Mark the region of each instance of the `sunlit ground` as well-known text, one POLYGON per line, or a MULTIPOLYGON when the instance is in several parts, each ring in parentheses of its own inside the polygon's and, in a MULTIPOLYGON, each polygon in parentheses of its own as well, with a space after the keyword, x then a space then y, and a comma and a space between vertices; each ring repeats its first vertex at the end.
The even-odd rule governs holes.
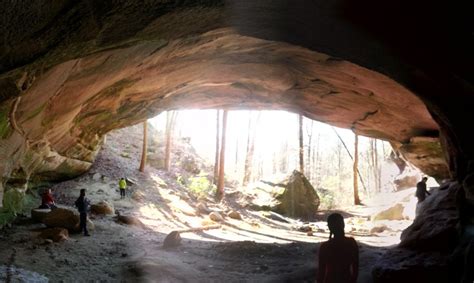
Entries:
MULTIPOLYGON (((206 214, 199 215, 194 208, 190 206, 187 200, 171 189, 159 187, 158 183, 162 181, 156 177, 156 192, 169 207, 169 211, 164 210, 160 205, 148 203, 139 208, 141 221, 153 230, 168 233, 174 230, 180 230, 217 224, 221 224, 220 229, 213 229, 197 233, 193 232, 186 232, 181 234, 182 238, 204 241, 253 241, 261 243, 319 242, 327 240, 329 233, 326 222, 303 222, 288 218, 284 218, 290 223, 284 223, 280 221, 271 219, 265 216, 269 212, 240 209, 243 220, 237 220, 226 217, 224 222, 220 223, 213 222, 206 214), (302 226, 309 226, 313 232, 309 235, 305 232, 297 231, 302 226)), ((375 204, 361 207, 347 207, 345 211, 351 213, 355 216, 346 219, 346 235, 353 237, 359 242, 378 247, 391 246, 399 243, 401 231, 411 224, 411 220, 387 221, 371 221, 369 215, 398 199, 405 198, 411 195, 413 191, 405 191, 389 198, 380 197, 374 199, 375 204), (370 233, 373 227, 386 225, 386 230, 380 233, 370 233)), ((224 211, 226 207, 216 204, 209 207, 215 211, 224 211)))

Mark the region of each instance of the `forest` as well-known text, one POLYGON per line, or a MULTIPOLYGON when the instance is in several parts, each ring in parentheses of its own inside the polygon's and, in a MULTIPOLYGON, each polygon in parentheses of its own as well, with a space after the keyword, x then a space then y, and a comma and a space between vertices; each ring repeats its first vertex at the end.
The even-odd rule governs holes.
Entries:
POLYGON ((327 209, 362 203, 364 199, 372 197, 377 193, 395 191, 394 179, 403 169, 396 166, 393 159, 398 158, 388 142, 358 135, 350 130, 330 126, 287 111, 233 110, 183 110, 165 112, 154 118, 149 120, 150 124, 162 134, 156 137, 166 143, 164 167, 168 169, 171 163, 170 152, 173 146, 173 141, 187 140, 208 165, 209 171, 200 173, 201 176, 207 176, 217 189, 217 194, 224 195, 224 177, 227 184, 235 188, 251 186, 261 180, 278 180, 295 170, 302 172, 320 195, 323 207, 327 209))

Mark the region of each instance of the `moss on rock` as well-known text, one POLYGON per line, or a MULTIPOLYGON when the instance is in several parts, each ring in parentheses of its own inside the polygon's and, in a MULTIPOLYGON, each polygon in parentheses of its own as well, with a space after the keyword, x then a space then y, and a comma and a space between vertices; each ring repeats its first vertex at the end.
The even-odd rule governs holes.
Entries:
POLYGON ((3 139, 8 138, 11 134, 13 130, 12 129, 10 125, 9 116, 9 104, 5 105, 2 105, 2 107, 0 107, 0 138, 3 139))
POLYGON ((24 201, 25 193, 19 190, 15 189, 10 189, 4 193, 3 200, 3 207, 5 211, 11 213, 15 215, 18 213, 22 212, 24 208, 24 201))

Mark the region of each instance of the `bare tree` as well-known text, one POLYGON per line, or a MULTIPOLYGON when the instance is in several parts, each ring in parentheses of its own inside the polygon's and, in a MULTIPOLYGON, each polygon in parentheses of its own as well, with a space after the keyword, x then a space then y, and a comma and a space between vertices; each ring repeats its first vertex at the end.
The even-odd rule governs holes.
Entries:
POLYGON ((218 182, 219 166, 219 161, 220 137, 220 110, 217 110, 216 113, 216 141, 215 146, 216 144, 215 151, 215 155, 214 174, 214 184, 216 184, 216 186, 218 182))
POLYGON ((376 192, 380 192, 381 190, 381 172, 379 163, 379 159, 378 146, 377 139, 374 139, 374 158, 375 156, 374 165, 375 180, 376 188, 376 192))
POLYGON ((252 164, 254 157, 254 153, 255 145, 257 130, 258 123, 262 112, 258 112, 258 113, 254 120, 252 113, 249 113, 248 127, 247 146, 246 156, 244 168, 244 176, 242 184, 245 186, 250 182, 252 173, 252 164))
MULTIPOLYGON (((346 150, 348 154, 352 161, 354 161, 354 159, 351 153, 346 145, 344 141, 337 131, 336 131, 334 127, 332 127, 332 128, 336 135, 339 139, 346 150)), ((367 194, 369 194, 368 190, 367 192, 367 187, 366 187, 359 170, 357 167, 357 172, 360 180, 367 194)))
POLYGON ((318 187, 320 182, 321 182, 321 172, 320 159, 321 161, 320 154, 320 134, 318 131, 318 134, 316 138, 316 143, 315 150, 313 150, 312 159, 313 168, 310 170, 314 171, 316 176, 315 175, 314 182, 316 187, 318 187))
POLYGON ((279 172, 284 173, 286 173, 288 170, 288 156, 289 146, 288 141, 286 138, 283 142, 283 143, 281 146, 280 153, 279 168, 279 172))
POLYGON ((338 174, 339 178, 338 179, 338 190, 341 191, 342 191, 342 179, 343 165, 342 158, 343 160, 342 153, 342 148, 344 143, 341 139, 340 141, 337 145, 336 149, 338 174))
POLYGON ((140 165, 139 170, 140 172, 144 172, 146 164, 147 156, 147 121, 144 121, 143 124, 143 138, 142 153, 140 165))
POLYGON ((303 132, 303 117, 300 113, 298 116, 299 130, 299 169, 302 174, 304 174, 304 151, 303 132))
POLYGON ((224 179, 225 173, 224 175, 225 161, 225 151, 226 139, 227 121, 228 111, 224 109, 223 113, 222 130, 221 144, 219 166, 219 173, 217 191, 217 197, 219 200, 223 199, 225 194, 224 189, 224 179))
POLYGON ((354 155, 353 162, 354 160, 353 167, 353 179, 354 199, 354 205, 360 205, 361 203, 359 196, 358 187, 358 181, 357 177, 358 173, 358 136, 359 135, 355 134, 354 149, 354 155))
POLYGON ((312 177, 314 169, 311 167, 315 164, 312 163, 312 155, 313 141, 312 136, 313 138, 313 128, 314 122, 312 119, 310 125, 306 127, 306 131, 308 139, 307 151, 306 158, 307 158, 306 165, 307 170, 305 170, 306 172, 306 177, 310 180, 312 180, 312 177))
POLYGON ((176 119, 176 111, 169 111, 167 112, 166 131, 166 137, 165 158, 165 170, 168 171, 170 170, 171 157, 172 137, 172 133, 173 129, 176 119))

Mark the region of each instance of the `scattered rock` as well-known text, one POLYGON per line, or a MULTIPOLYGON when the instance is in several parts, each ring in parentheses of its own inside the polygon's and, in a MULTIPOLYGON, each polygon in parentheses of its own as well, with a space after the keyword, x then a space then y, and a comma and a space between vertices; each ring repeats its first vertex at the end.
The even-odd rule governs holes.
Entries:
POLYGON ((264 214, 264 216, 270 219, 285 223, 290 223, 289 221, 282 216, 274 212, 270 212, 272 211, 269 212, 264 214))
POLYGON ((113 207, 109 203, 105 201, 101 201, 101 202, 94 204, 91 205, 90 210, 91 208, 91 213, 101 215, 107 215, 115 213, 113 207))
POLYGON ((216 212, 212 212, 209 214, 209 218, 213 221, 217 222, 221 222, 225 220, 224 219, 220 213, 216 212))
POLYGON ((387 230, 389 228, 385 225, 378 225, 374 227, 370 230, 370 234, 381 233, 387 230))
POLYGON ((163 244, 163 248, 167 249, 168 248, 174 248, 180 245, 182 239, 179 232, 177 231, 173 231, 169 233, 164 240, 163 244))
POLYGON ((31 218, 36 221, 39 222, 43 222, 43 220, 50 211, 51 213, 51 209, 42 209, 36 208, 31 210, 31 218))
POLYGON ((67 229, 63 228, 48 228, 44 230, 39 234, 39 237, 43 239, 47 239, 51 240, 55 242, 60 242, 68 239, 69 238, 69 234, 67 229))
POLYGON ((120 215, 120 213, 117 217, 117 222, 128 225, 131 225, 141 227, 143 228, 146 227, 137 217, 125 215, 120 215))
POLYGON ((307 234, 307 236, 313 236, 313 231, 308 231, 307 234))
POLYGON ((210 210, 204 203, 200 202, 196 207, 196 210, 200 213, 205 214, 209 214, 211 211, 210 210))
POLYGON ((44 242, 45 245, 48 245, 53 243, 53 240, 49 239, 45 239, 44 242))
POLYGON ((410 169, 406 168, 403 173, 395 177, 395 179, 393 182, 396 188, 396 191, 398 191, 414 187, 416 187, 417 182, 421 179, 419 174, 417 171, 410 169))
POLYGON ((405 219, 405 218, 403 214, 405 208, 403 204, 399 203, 391 207, 376 214, 373 218, 374 221, 379 220, 401 220, 405 219))
POLYGON ((242 220, 242 218, 240 214, 241 213, 239 213, 236 211, 233 210, 231 211, 227 214, 228 216, 229 217, 233 219, 242 220))
POLYGON ((132 194, 131 197, 134 200, 138 202, 142 202, 146 199, 145 198, 144 194, 140 191, 135 190, 132 194))
POLYGON ((306 226, 301 226, 296 229, 297 231, 304 232, 308 232, 312 231, 312 228, 310 226, 304 225, 306 226))
POLYGON ((96 181, 102 180, 101 179, 102 175, 99 173, 95 173, 92 177, 93 180, 96 181))
POLYGON ((134 185, 138 184, 137 180, 130 177, 127 177, 126 179, 127 185, 134 185))
POLYGON ((196 212, 191 207, 187 206, 182 206, 184 207, 180 207, 179 210, 180 211, 184 214, 188 216, 196 216, 196 212))

